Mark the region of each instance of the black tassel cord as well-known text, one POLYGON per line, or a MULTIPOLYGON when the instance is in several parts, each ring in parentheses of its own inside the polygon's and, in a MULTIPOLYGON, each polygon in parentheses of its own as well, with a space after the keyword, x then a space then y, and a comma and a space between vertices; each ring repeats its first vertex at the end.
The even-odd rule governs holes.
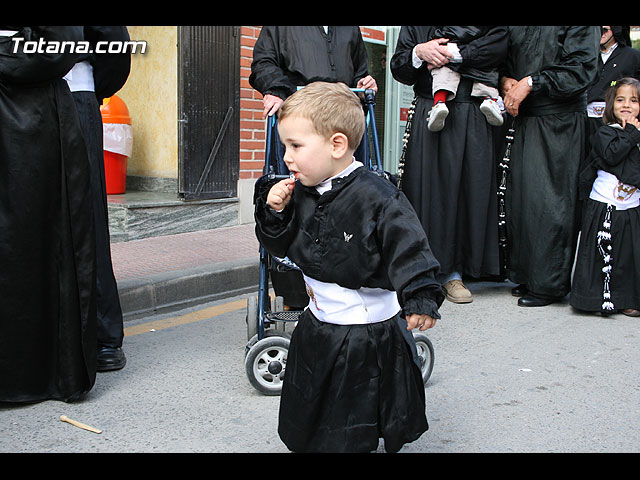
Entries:
POLYGON ((613 257, 612 256, 611 214, 614 206, 608 204, 602 225, 602 229, 598 231, 597 238, 597 247, 604 263, 602 270, 603 276, 603 296, 602 311, 607 313, 616 311, 614 305, 611 300, 610 283, 613 257))
POLYGON ((506 145, 505 152, 502 159, 498 165, 501 171, 500 180, 497 193, 498 199, 498 233, 499 247, 502 258, 502 270, 506 273, 508 266, 508 261, 507 248, 508 244, 507 239, 506 216, 506 201, 507 179, 509 171, 509 166, 512 146, 514 138, 515 128, 514 130, 515 116, 506 134, 506 145))
POLYGON ((405 132, 403 136, 402 145, 401 155, 399 160, 398 169, 398 173, 397 177, 398 179, 397 186, 399 190, 402 190, 402 180, 404 169, 405 162, 405 158, 408 142, 411 135, 412 125, 413 119, 415 112, 416 104, 417 100, 417 96, 415 96, 411 104, 408 112, 407 121, 405 128, 405 132))

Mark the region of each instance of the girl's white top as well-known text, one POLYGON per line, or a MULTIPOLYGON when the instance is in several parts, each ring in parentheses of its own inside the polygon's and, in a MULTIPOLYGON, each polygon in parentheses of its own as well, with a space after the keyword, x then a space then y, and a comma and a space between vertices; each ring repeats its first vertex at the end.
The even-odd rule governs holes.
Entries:
MULTIPOLYGON (((624 210, 640 206, 640 189, 635 186, 624 184, 614 175, 598 169, 597 177, 593 183, 589 198, 597 201, 615 206, 617 210, 624 210)), ((611 128, 622 128, 619 124, 611 124, 611 128)))

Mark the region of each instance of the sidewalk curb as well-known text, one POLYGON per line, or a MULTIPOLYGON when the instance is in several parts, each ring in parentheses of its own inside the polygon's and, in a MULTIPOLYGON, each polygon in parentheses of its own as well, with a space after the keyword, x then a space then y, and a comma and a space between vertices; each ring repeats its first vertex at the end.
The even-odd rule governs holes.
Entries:
POLYGON ((223 262, 149 276, 145 278, 122 280, 118 282, 118 288, 125 322, 145 315, 170 311, 249 292, 257 289, 259 281, 259 258, 223 262))

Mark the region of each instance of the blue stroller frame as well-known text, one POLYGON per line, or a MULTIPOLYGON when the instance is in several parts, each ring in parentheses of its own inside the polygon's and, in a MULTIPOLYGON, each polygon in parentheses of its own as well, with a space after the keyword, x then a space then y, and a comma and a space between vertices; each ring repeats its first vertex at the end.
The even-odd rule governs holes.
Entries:
MULTIPOLYGON (((259 282, 257 296, 248 297, 246 318, 248 343, 245 348, 245 371, 252 386, 265 395, 280 395, 285 372, 290 335, 303 310, 285 310, 283 297, 277 296, 272 299, 269 295, 269 271, 275 263, 289 269, 296 270, 300 269, 287 258, 278 258, 271 255, 260 245, 259 282)), ((362 92, 367 109, 366 116, 366 128, 362 143, 359 149, 359 160, 372 171, 393 181, 392 177, 383 170, 374 113, 375 91, 368 89, 352 89, 355 93, 362 92), (373 159, 371 158, 368 135, 370 131, 373 148, 373 159)), ((267 121, 264 175, 271 179, 280 179, 289 178, 286 167, 281 159, 277 159, 274 167, 272 147, 277 120, 274 114, 267 121)), ((434 361, 434 350, 431 342, 425 333, 414 331, 413 336, 415 343, 417 356, 420 362, 423 381, 425 385, 431 375, 434 361)))

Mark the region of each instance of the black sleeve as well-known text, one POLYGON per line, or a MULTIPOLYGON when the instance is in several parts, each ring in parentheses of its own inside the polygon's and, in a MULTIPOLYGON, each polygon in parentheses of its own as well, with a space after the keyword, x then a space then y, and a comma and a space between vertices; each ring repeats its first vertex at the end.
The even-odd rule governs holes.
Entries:
POLYGON ((377 222, 378 226, 378 237, 381 244, 389 278, 401 304, 405 315, 413 313, 426 314, 434 318, 440 318, 438 308, 445 298, 440 285, 435 278, 440 265, 433 255, 424 231, 413 209, 403 193, 399 192, 388 200, 382 209, 377 222))
POLYGON ((281 258, 287 256, 287 252, 289 245, 293 239, 295 226, 293 218, 294 208, 293 198, 287 206, 282 212, 276 212, 270 208, 266 201, 268 193, 272 186, 276 184, 278 180, 270 180, 265 175, 256 182, 254 189, 254 205, 255 231, 259 242, 270 254, 281 258))
POLYGON ((359 80, 369 75, 369 65, 368 54, 359 27, 355 27, 354 37, 355 35, 354 46, 352 51, 353 67, 354 73, 353 84, 349 87, 355 88, 359 80))
POLYGON ((486 34, 467 43, 459 46, 460 53, 463 59, 462 64, 467 67, 471 67, 483 69, 496 68, 502 64, 507 55, 508 49, 508 28, 505 26, 495 26, 489 30, 486 34))
MULTIPOLYGON (((94 53, 90 61, 93 67, 95 88, 95 94, 101 104, 102 99, 112 96, 123 87, 130 73, 131 57, 130 48, 123 53, 94 53)), ((84 29, 85 40, 89 41, 94 48, 97 42, 129 41, 130 37, 126 26, 85 26, 84 29)))
POLYGON ((263 26, 254 47, 249 82, 251 86, 263 95, 271 94, 279 97, 285 99, 296 90, 296 86, 292 84, 281 65, 282 59, 282 52, 280 51, 279 34, 278 26, 263 26))
POLYGON ((398 38, 395 51, 390 62, 390 67, 393 77, 401 83, 408 85, 413 85, 417 82, 420 75, 421 68, 415 68, 412 61, 413 49, 417 44, 427 40, 427 36, 421 27, 402 26, 398 38))
POLYGON ((5 38, 0 44, 0 82, 12 83, 27 86, 46 84, 56 79, 62 79, 65 75, 81 57, 81 54, 65 52, 50 53, 48 52, 24 53, 24 42, 30 41, 35 42, 42 40, 48 42, 54 42, 72 41, 77 42, 82 40, 82 27, 76 26, 19 26, 6 29, 17 30, 17 34, 10 38, 5 38), (14 42, 18 38, 22 38, 22 42, 14 42))
POLYGON ((593 40, 598 38, 593 31, 596 27, 586 26, 574 26, 568 27, 562 39, 563 43, 559 50, 559 57, 553 65, 544 66, 540 72, 531 75, 533 80, 533 93, 537 94, 541 92, 552 98, 566 98, 574 96, 586 90, 593 81, 596 75, 598 50, 597 43, 593 40))
POLYGON ((627 158, 633 149, 637 149, 640 142, 640 130, 631 124, 627 124, 624 130, 607 126, 602 126, 594 137, 593 148, 595 154, 600 160, 602 167, 608 166, 612 167, 618 165, 627 158))

